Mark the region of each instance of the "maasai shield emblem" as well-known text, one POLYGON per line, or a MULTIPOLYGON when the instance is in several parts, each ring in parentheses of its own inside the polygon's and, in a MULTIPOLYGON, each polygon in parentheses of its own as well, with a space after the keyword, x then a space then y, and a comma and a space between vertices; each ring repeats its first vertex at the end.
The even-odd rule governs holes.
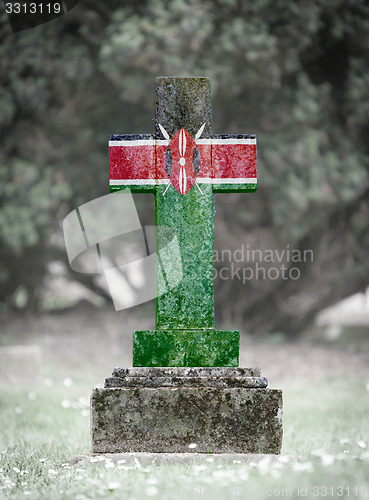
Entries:
POLYGON ((178 130, 171 140, 163 127, 159 123, 159 126, 164 136, 169 142, 168 147, 166 151, 165 166, 170 183, 171 183, 178 193, 184 195, 196 184, 202 195, 203 193, 196 182, 196 178, 200 167, 200 155, 195 141, 200 137, 204 129, 205 123, 199 130, 194 140, 187 130, 183 129, 178 130))

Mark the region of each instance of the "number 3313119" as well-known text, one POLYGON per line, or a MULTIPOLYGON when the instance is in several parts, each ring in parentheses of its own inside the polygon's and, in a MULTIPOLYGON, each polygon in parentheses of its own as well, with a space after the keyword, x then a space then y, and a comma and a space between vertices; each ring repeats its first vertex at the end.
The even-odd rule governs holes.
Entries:
POLYGON ((9 2, 5 4, 7 14, 59 14, 61 11, 61 4, 57 2, 53 3, 21 3, 15 2, 17 3, 11 3, 9 2))

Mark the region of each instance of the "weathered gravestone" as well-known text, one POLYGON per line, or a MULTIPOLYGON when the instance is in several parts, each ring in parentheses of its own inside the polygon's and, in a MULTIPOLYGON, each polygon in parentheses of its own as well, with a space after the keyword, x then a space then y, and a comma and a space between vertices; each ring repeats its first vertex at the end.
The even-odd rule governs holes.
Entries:
MULTIPOLYGON (((184 452, 193 451, 207 453, 280 453, 282 439, 282 394, 280 390, 267 389, 267 380, 260 376, 260 369, 238 367, 239 347, 239 331, 215 331, 214 318, 213 246, 213 192, 251 192, 256 190, 256 138, 252 135, 212 135, 211 98, 210 83, 208 78, 157 78, 155 85, 156 135, 113 135, 110 141, 110 179, 111 191, 128 188, 133 192, 153 192, 155 199, 155 226, 174 228, 180 247, 183 278, 179 285, 166 294, 161 294, 160 287, 166 278, 157 265, 156 329, 152 331, 136 331, 133 335, 133 368, 115 368, 112 377, 106 380, 104 389, 94 389, 91 399, 93 452, 184 452)), ((164 267, 175 271, 178 261, 168 261, 164 267)), ((157 231, 155 244, 160 245, 161 232, 157 231)))

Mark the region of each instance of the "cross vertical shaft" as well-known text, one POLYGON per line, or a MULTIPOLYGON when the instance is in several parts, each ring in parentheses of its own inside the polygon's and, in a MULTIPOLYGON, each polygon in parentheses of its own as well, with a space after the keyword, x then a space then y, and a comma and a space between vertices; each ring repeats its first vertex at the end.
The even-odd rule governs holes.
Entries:
MULTIPOLYGON (((156 330, 214 328, 213 229, 213 197, 211 185, 202 186, 200 191, 195 185, 184 197, 171 186, 160 185, 156 188, 155 199, 155 225, 160 228, 164 226, 173 228, 177 237, 181 252, 183 278, 180 284, 169 293, 156 297, 156 330)), ((155 115, 156 139, 163 139, 159 123, 172 138, 179 129, 184 128, 194 137, 200 128, 205 122, 202 138, 210 138, 212 133, 211 98, 210 81, 206 78, 157 78, 155 84, 155 115)))

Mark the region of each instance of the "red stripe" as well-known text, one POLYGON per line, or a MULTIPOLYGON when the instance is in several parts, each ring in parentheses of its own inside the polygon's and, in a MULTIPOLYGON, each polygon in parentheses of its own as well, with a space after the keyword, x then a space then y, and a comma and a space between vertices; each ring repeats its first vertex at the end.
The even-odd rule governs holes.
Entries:
POLYGON ((233 145, 212 145, 212 156, 213 178, 256 178, 257 174, 256 161, 256 145, 240 144, 235 144, 233 145))
POLYGON ((156 173, 157 171, 156 178, 159 179, 168 179, 168 176, 165 167, 165 159, 166 151, 168 147, 167 145, 157 145, 156 148, 156 173))
MULTIPOLYGON (((206 178, 256 178, 257 174, 256 161, 256 145, 239 144, 205 145, 197 145, 200 155, 200 168, 197 177, 206 178)), ((149 146, 109 146, 109 152, 110 180, 159 179, 168 179, 167 173, 165 167, 165 156, 168 145, 160 145, 156 146, 156 156, 155 154, 155 145, 149 146)))
POLYGON ((199 145, 197 146, 199 151, 200 157, 200 168, 198 173, 198 177, 206 178, 210 178, 212 177, 211 172, 211 146, 210 144, 208 145, 199 145))
POLYGON ((132 180, 137 179, 155 179, 155 145, 148 146, 144 146, 109 146, 109 158, 110 180, 128 179, 132 180))

